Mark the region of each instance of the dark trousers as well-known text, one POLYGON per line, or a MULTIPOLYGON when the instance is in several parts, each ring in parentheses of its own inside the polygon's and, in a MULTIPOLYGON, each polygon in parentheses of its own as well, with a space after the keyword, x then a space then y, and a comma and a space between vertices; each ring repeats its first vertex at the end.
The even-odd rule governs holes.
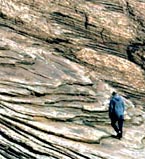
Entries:
POLYGON ((118 117, 120 118, 113 116, 115 117, 111 117, 111 125, 117 133, 117 134, 120 133, 122 134, 123 132, 123 124, 124 120, 123 116, 118 117))

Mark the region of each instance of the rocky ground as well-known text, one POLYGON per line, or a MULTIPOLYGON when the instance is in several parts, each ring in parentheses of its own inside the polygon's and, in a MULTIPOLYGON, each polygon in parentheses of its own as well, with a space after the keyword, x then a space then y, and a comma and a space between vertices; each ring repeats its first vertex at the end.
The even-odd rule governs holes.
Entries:
POLYGON ((0 159, 87 159, 145 159, 145 52, 145 0, 139 0, 64 0, 0 0, 0 159), (125 116, 124 135, 122 139, 118 140, 113 137, 114 132, 110 125, 110 121, 108 117, 108 105, 111 93, 115 90, 124 97, 126 107, 125 116))

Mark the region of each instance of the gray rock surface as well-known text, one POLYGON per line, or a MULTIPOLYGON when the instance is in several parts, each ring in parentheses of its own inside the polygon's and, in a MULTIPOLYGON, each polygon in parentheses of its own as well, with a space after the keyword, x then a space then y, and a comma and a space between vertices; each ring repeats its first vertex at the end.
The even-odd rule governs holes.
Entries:
POLYGON ((0 0, 0 159, 80 159, 145 159, 145 52, 145 11, 145 2, 140 0, 100 0, 96 1, 92 0, 40 0, 0 0), (123 97, 126 105, 125 116, 124 135, 122 139, 118 140, 111 136, 115 133, 110 125, 110 121, 108 117, 108 105, 111 93, 115 90, 123 97))

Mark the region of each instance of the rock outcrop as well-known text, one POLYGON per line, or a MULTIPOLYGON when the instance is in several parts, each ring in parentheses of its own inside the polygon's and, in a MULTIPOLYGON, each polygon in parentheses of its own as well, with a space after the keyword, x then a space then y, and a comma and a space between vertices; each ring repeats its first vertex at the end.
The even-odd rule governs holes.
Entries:
POLYGON ((145 62, 145 2, 142 0, 76 0, 8 0, 0 0, 0 159, 23 159, 27 158, 32 159, 103 159, 126 159, 145 158, 145 62), (123 96, 126 106, 125 116, 124 135, 122 140, 117 140, 111 136, 114 132, 110 125, 110 121, 108 117, 108 104, 111 94, 114 90, 123 96))

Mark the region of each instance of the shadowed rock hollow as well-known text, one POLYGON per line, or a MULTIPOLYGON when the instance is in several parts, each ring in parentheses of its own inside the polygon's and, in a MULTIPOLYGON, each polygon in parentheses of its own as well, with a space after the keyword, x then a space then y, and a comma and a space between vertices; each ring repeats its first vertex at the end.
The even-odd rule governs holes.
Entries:
POLYGON ((23 159, 27 158, 46 159, 133 159, 137 158, 141 159, 145 158, 145 98, 145 5, 145 1, 141 0, 76 0, 8 0, 0 0, 0 159, 23 159), (117 140, 111 137, 114 132, 110 125, 110 121, 108 117, 108 104, 111 92, 115 90, 119 92, 124 98, 126 105, 124 132, 124 136, 122 140, 117 140))

